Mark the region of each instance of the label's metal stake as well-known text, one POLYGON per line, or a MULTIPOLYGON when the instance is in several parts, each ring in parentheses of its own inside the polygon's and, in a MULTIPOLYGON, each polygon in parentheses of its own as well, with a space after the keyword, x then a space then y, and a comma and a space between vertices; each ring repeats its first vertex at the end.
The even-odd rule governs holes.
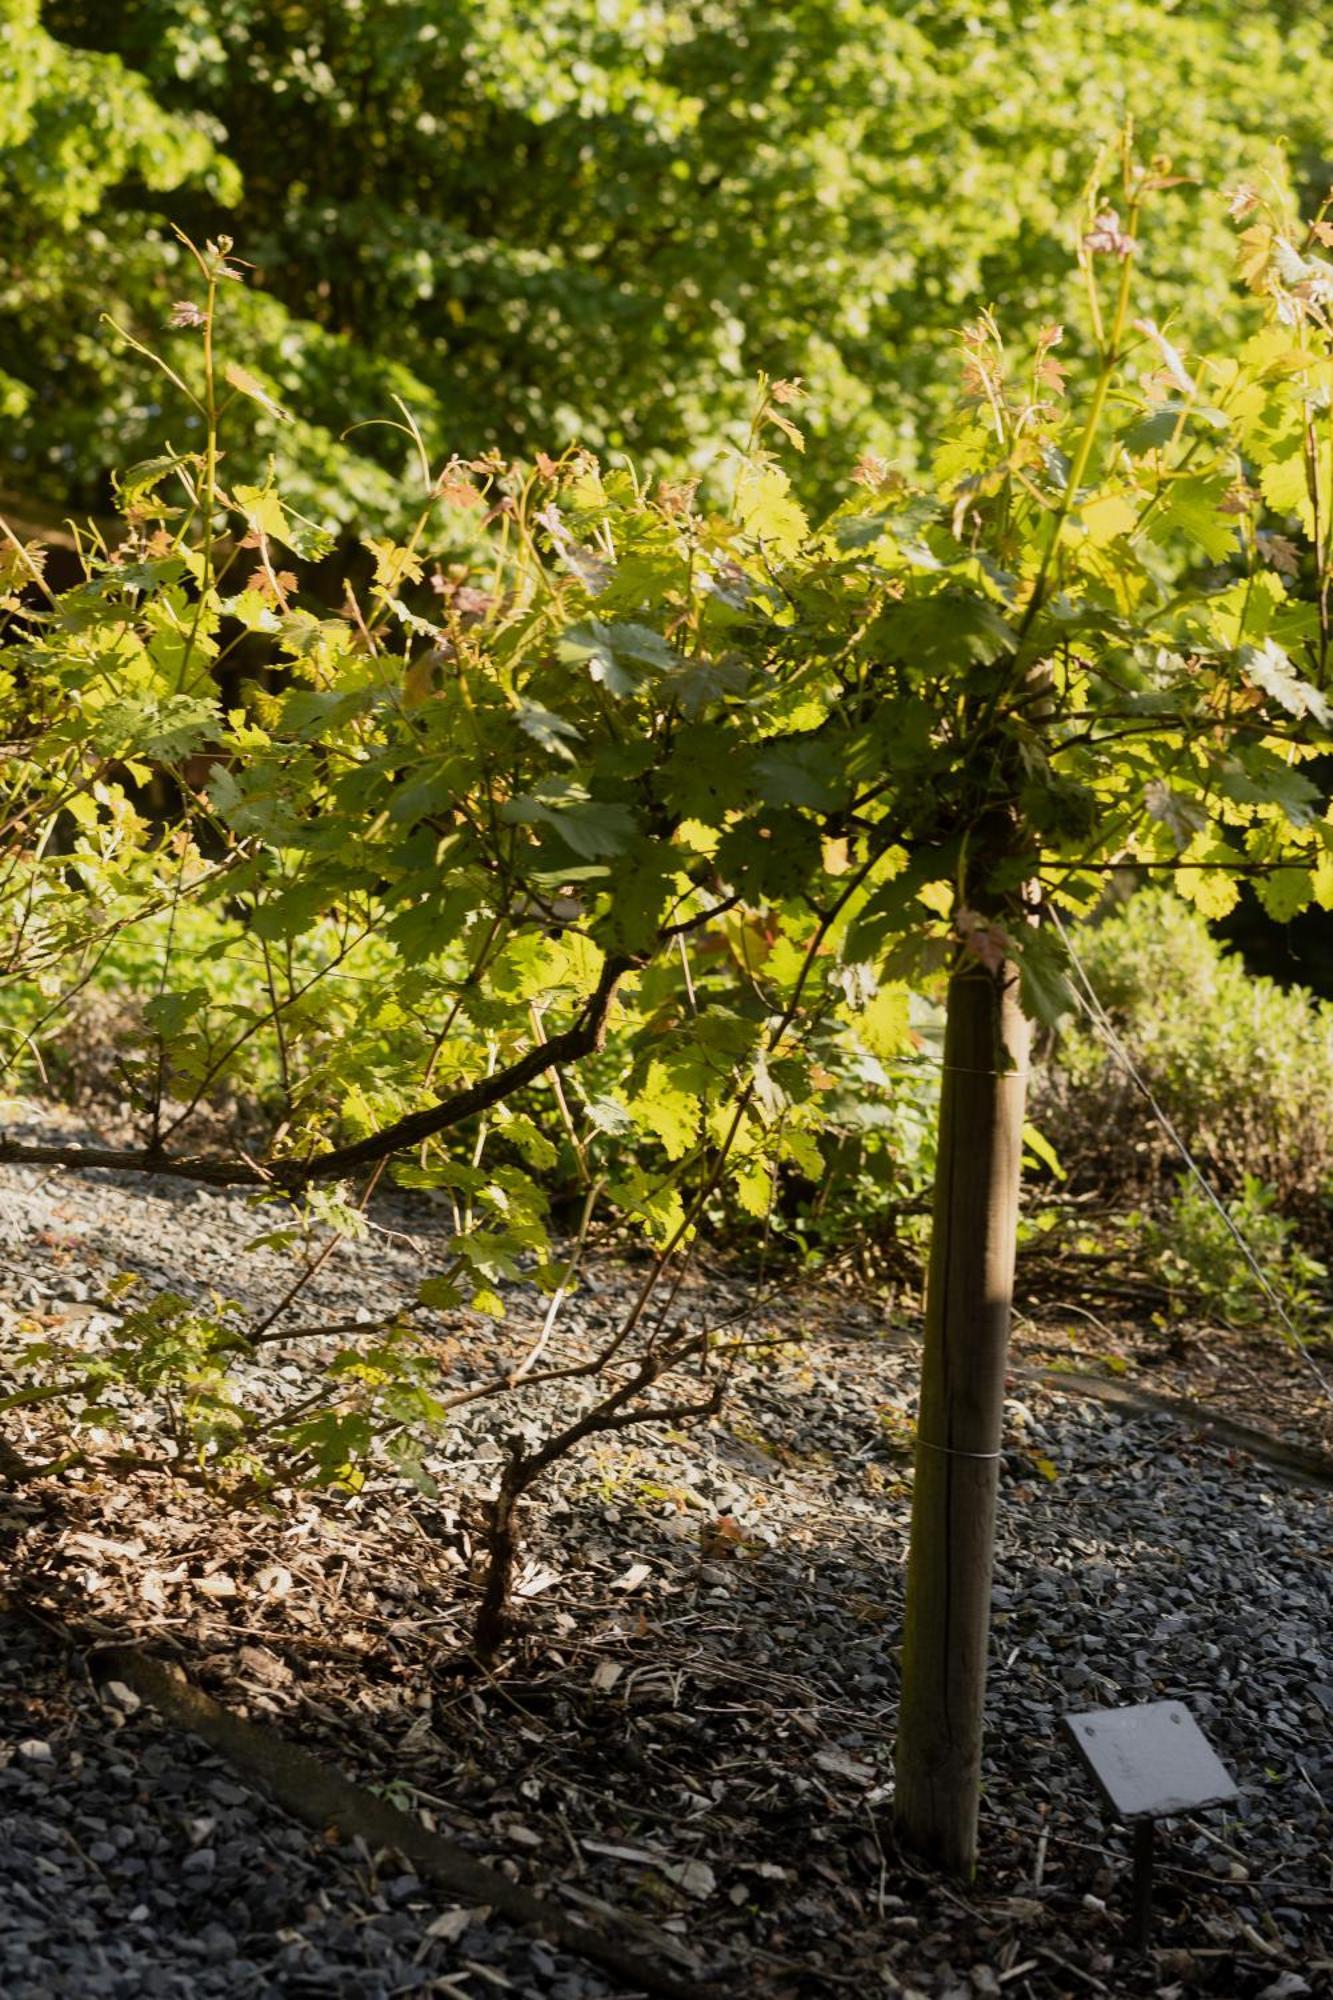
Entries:
POLYGON ((1150 1817, 1143 1817, 1133 1822, 1133 1862, 1130 1934, 1132 1943, 1138 1951, 1146 1952, 1151 1944, 1156 1822, 1150 1817))

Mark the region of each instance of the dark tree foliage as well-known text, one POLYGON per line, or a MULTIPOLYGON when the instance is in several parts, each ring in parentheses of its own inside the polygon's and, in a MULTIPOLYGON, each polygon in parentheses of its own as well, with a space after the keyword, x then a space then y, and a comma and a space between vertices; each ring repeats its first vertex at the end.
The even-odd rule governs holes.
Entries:
MULTIPOLYGON (((947 335, 981 306, 997 302, 1015 336, 1061 308, 1073 249, 1068 223, 1100 142, 1132 111, 1144 144, 1216 188, 1286 133, 1295 177, 1321 194, 1330 172, 1325 104, 1329 27, 1316 10, 1197 4, 854 0, 698 0, 649 7, 556 0, 538 10, 496 0, 133 0, 113 7, 76 0, 0 0, 12 86, 1 114, 0 385, 12 425, 0 478, 63 504, 104 501, 107 471, 161 436, 161 412, 130 395, 99 313, 155 335, 183 281, 173 222, 197 239, 227 231, 257 268, 247 305, 247 353, 300 425, 284 432, 260 411, 233 456, 279 454, 285 490, 335 523, 391 510, 401 437, 377 427, 342 435, 403 394, 441 449, 556 450, 570 441, 682 461, 744 412, 756 370, 808 382, 806 496, 826 504, 863 447, 916 456, 945 398, 947 335)), ((1144 305, 1190 334, 1233 325, 1223 204, 1202 192, 1166 224, 1152 251, 1144 305)))

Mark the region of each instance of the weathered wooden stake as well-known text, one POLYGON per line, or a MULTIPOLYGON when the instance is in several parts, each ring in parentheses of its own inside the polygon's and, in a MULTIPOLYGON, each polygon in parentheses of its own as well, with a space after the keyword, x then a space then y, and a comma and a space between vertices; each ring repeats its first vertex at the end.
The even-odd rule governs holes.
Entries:
POLYGON ((1029 1033, 1018 999, 1018 970, 1007 963, 995 974, 967 960, 949 984, 902 1665, 902 1693, 897 1751, 896 1822, 904 1842, 936 1865, 969 1877, 975 1866, 996 1498, 1014 1267, 1029 1033))

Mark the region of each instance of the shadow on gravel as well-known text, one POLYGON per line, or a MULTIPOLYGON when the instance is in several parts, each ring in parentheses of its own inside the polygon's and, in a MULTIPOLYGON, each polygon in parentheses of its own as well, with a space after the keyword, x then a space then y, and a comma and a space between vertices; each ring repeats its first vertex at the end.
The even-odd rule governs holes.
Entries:
MULTIPOLYGON (((750 1995, 832 1993, 850 1979, 885 1991, 964 1992, 1070 1993, 1069 1961, 1114 1993, 1156 1993, 1163 1985, 1234 1996, 1328 1990, 1333 1680, 1327 1653, 1333 1513, 1326 1496, 1275 1487, 1264 1472, 1189 1441, 1162 1419, 1125 1423, 1096 1407, 1034 1397, 1005 1466, 982 1877, 969 1892, 926 1882, 895 1854, 887 1818, 906 1511, 899 1463, 866 1450, 858 1484, 789 1432, 780 1458, 724 1431, 693 1443, 691 1475, 647 1451, 567 1487, 533 1529, 531 1565, 552 1579, 529 1600, 529 1627, 503 1671, 488 1679, 442 1678, 403 1620, 378 1673, 311 1658, 273 1626, 263 1650, 289 1667, 286 1682, 265 1689, 223 1616, 182 1642, 182 1664, 223 1699, 276 1715, 287 1731, 538 1887, 557 1883, 670 1928, 750 1995), (1065 1710, 1169 1695, 1187 1700, 1244 1787, 1235 1818, 1177 1825, 1163 1848, 1156 1957, 1138 1964, 1122 1946, 1126 1853, 1120 1832, 1105 1826, 1057 1736, 1065 1710), (659 1495, 680 1489, 705 1504, 686 1509, 659 1495)), ((337 1927, 330 1908, 294 1921, 277 1859, 256 1909, 228 1871, 246 1840, 221 1852, 209 1807, 174 1803, 199 1754, 138 1715, 121 1727, 95 1708, 94 1790, 133 1803, 134 1844, 93 1860, 121 1900, 94 1897, 84 1913, 99 1935, 107 1909, 147 1949, 122 1900, 140 1894, 155 1930, 203 1971, 198 1871, 230 1886, 211 1916, 271 1982, 288 1977, 282 1952, 336 1956, 369 1932, 397 1957, 397 1985, 326 1986, 327 1992, 429 1991, 403 1959, 424 1945, 432 1976, 484 1961, 540 1995, 602 1991, 584 1972, 532 1972, 532 1946, 475 1925, 448 1947, 427 1935, 438 1908, 414 1883, 298 1839, 297 1894, 352 1899, 357 1921, 337 1927), (339 1885, 314 1892, 304 1871, 317 1865, 339 1885)), ((14 1757, 15 1785, 40 1800, 55 1775, 42 1761, 14 1757)), ((352 1573, 341 1586, 349 1623, 374 1577, 352 1573)), ((89 1719, 91 1695, 49 1694, 89 1719)), ((357 1959, 336 1976, 374 1978, 357 1959)), ((257 1852, 287 1854, 266 1830, 257 1852)))

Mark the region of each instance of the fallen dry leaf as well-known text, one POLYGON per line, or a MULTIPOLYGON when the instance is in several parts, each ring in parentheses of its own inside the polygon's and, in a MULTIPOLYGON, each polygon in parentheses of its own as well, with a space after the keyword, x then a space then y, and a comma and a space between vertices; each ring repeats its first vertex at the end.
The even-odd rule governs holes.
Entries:
POLYGON ((745 1532, 733 1515, 723 1515, 701 1525, 700 1534, 701 1549, 705 1559, 714 1560, 734 1557, 745 1545, 745 1532))
POLYGON ((836 1750, 822 1750, 815 1753, 813 1759, 814 1764, 827 1774, 859 1783, 873 1782, 877 1774, 875 1767, 858 1760, 843 1752, 836 1750))
POLYGON ((461 1906, 445 1910, 426 1927, 425 1935, 431 1939, 455 1942, 469 1929, 484 1922, 491 1915, 489 1906, 466 1908, 461 1906))
POLYGON ((238 1587, 234 1578, 224 1573, 217 1573, 194 1580, 196 1590, 201 1594, 217 1600, 232 1599, 239 1595, 238 1587))

